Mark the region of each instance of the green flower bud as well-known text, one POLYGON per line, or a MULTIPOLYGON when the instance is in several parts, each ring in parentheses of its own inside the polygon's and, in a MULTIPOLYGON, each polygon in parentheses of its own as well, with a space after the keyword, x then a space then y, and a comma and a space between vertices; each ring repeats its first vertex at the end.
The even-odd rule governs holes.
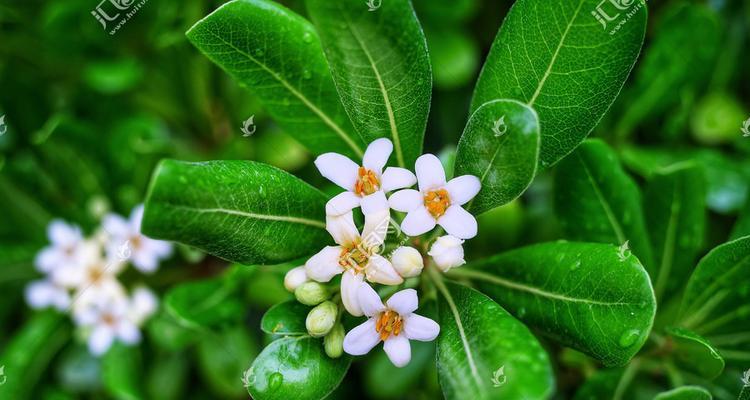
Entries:
POLYGON ((306 327, 309 334, 314 337, 320 337, 324 336, 330 332, 337 320, 338 309, 337 305, 330 301, 325 301, 312 309, 308 314, 306 320, 306 327))
POLYGON ((343 343, 345 335, 344 327, 341 323, 337 323, 333 328, 324 338, 324 348, 327 355, 332 358, 336 358, 340 357, 343 353, 343 343))
POLYGON ((323 285, 317 282, 311 281, 303 284, 297 287, 294 292, 296 299, 301 303, 310 306, 314 306, 328 299, 329 295, 328 289, 323 285))

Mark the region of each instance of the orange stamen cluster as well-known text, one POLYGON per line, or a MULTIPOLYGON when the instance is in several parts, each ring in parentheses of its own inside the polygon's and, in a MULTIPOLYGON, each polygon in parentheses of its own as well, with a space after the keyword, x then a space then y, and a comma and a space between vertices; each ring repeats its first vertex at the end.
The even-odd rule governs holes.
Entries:
POLYGON ((339 265, 343 267, 346 270, 351 270, 355 274, 363 271, 369 259, 369 255, 361 245, 361 241, 353 244, 351 247, 343 247, 339 259, 339 265))
POLYGON ((437 219, 442 216, 450 205, 450 199, 447 190, 443 189, 439 189, 437 190, 428 192, 424 197, 424 202, 425 206, 432 216, 437 219))
POLYGON ((359 178, 355 184, 354 193, 360 196, 370 195, 380 189, 380 183, 378 178, 374 172, 363 167, 359 167, 358 172, 359 178))
POLYGON ((375 330, 380 334, 380 339, 384 341, 390 337, 390 335, 398 336, 402 329, 403 321, 401 317, 397 312, 391 310, 387 310, 382 312, 377 320, 375 330))

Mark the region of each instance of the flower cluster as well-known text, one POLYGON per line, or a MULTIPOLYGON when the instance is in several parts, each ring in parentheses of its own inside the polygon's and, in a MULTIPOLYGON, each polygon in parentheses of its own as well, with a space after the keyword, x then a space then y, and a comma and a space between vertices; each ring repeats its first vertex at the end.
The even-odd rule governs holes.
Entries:
POLYGON ((329 153, 317 157, 315 164, 322 175, 345 190, 331 199, 326 206, 326 227, 337 246, 326 247, 312 257, 302 266, 293 269, 285 276, 285 285, 303 304, 316 305, 308 317, 308 330, 312 336, 324 336, 326 352, 333 357, 339 356, 342 350, 352 355, 363 355, 382 341, 386 353, 394 365, 401 367, 411 361, 409 340, 432 341, 440 331, 438 323, 414 313, 418 306, 417 291, 407 288, 397 292, 384 303, 370 284, 408 286, 406 279, 418 277, 425 267, 433 266, 444 272, 464 264, 463 241, 477 235, 477 221, 463 206, 475 197, 481 186, 478 178, 469 174, 448 180, 440 160, 432 154, 424 154, 417 159, 414 173, 404 168, 385 167, 393 149, 392 141, 382 138, 371 143, 365 152, 361 166, 341 154, 329 153), (343 336, 337 324, 337 308, 331 303, 328 288, 324 285, 340 274, 340 300, 345 310, 352 315, 369 317, 366 322, 348 332, 339 344, 329 335, 343 336), (389 253, 387 238, 392 231, 403 238, 389 253), (361 231, 355 226, 354 211, 358 207, 364 216, 364 225, 361 231), (419 238, 438 226, 448 235, 419 238), (406 214, 400 223, 392 218, 391 210, 406 214), (326 318, 318 318, 325 310, 330 310, 326 318), (417 183, 418 189, 411 189, 417 183))
POLYGON ((73 321, 86 335, 90 352, 97 356, 106 353, 116 339, 128 345, 140 342, 140 327, 158 308, 158 298, 145 286, 138 286, 129 294, 118 278, 129 264, 141 272, 147 274, 155 272, 161 260, 171 255, 173 247, 168 243, 147 238, 139 232, 144 207, 140 205, 133 210, 129 219, 113 214, 105 216, 100 227, 92 237, 85 238, 80 228, 58 220, 51 221, 46 231, 51 244, 39 252, 35 260, 35 267, 44 275, 43 279, 32 282, 26 287, 26 301, 32 308, 39 309, 51 307, 70 314, 73 321))

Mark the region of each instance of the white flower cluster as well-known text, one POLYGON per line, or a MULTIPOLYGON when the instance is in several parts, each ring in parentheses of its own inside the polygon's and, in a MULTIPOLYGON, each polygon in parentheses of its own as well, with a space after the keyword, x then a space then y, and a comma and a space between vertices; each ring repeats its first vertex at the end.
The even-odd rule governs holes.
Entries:
POLYGON ((75 323, 86 335, 90 352, 97 356, 106 353, 116 339, 129 345, 140 342, 140 327, 158 308, 158 298, 145 286, 137 287, 129 294, 117 277, 124 271, 129 263, 142 273, 154 273, 161 260, 171 255, 172 247, 170 243, 147 238, 139 232, 144 207, 140 204, 132 212, 129 219, 113 214, 105 216, 100 229, 90 238, 84 237, 80 228, 58 220, 52 221, 46 231, 51 244, 39 252, 35 260, 36 268, 45 275, 43 279, 29 283, 25 292, 26 301, 32 308, 39 309, 52 307, 62 312, 68 312, 75 323))
POLYGON ((326 227, 337 245, 326 247, 301 266, 290 271, 285 278, 285 285, 304 304, 315 305, 326 299, 327 295, 319 283, 328 282, 341 273, 340 297, 345 309, 352 315, 369 317, 368 321, 346 334, 342 349, 351 355, 363 355, 383 340, 385 351, 395 366, 405 366, 410 360, 410 340, 431 341, 439 334, 439 325, 432 320, 412 313, 417 309, 418 301, 416 290, 408 289, 397 292, 384 303, 367 282, 385 285, 400 285, 407 278, 419 276, 425 266, 425 255, 413 246, 400 246, 386 256, 383 252, 390 225, 412 238, 430 232, 438 225, 448 234, 435 239, 428 252, 431 264, 444 272, 464 264, 463 241, 477 235, 477 220, 462 207, 477 195, 481 186, 478 177, 465 175, 447 181, 443 167, 438 158, 431 154, 425 154, 416 159, 415 173, 403 168, 385 167, 394 147, 390 140, 382 138, 371 143, 365 152, 361 166, 341 154, 327 153, 316 158, 315 164, 322 175, 345 190, 326 204, 326 227), (361 207, 365 226, 360 233, 355 224, 352 210, 361 207), (399 226, 391 217, 391 210, 407 213, 399 226), (408 189, 417 183, 418 190, 408 189), (387 198, 386 193, 397 191, 387 198))

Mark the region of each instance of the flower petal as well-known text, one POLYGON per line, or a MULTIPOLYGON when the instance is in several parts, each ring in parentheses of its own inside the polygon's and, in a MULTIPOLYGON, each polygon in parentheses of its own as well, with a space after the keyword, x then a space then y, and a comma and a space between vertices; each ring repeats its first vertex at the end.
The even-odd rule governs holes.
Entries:
POLYGON ((314 163, 322 175, 337 185, 348 191, 353 190, 355 184, 358 178, 358 170, 359 166, 347 157, 336 153, 326 153, 317 157, 314 163))
POLYGON ((371 318, 354 328, 347 333, 344 339, 343 346, 345 352, 351 355, 357 356, 366 354, 380 342, 380 337, 375 328, 375 320, 371 318))
POLYGON ((326 228, 333 238, 336 243, 342 245, 348 245, 356 241, 360 237, 359 232, 354 222, 352 211, 338 216, 326 215, 326 228))
POLYGON ((438 219, 437 223, 444 228, 447 233, 460 239, 470 239, 477 235, 477 222, 474 216, 458 205, 452 205, 446 210, 445 214, 438 219))
POLYGON ((404 168, 394 167, 387 167, 381 177, 381 190, 385 192, 389 192, 394 190, 413 186, 417 181, 416 176, 410 171, 404 168))
POLYGON ((369 144, 363 157, 363 166, 379 175, 381 174, 393 150, 393 144, 389 139, 383 138, 379 138, 369 144))
POLYGON ((437 223, 435 219, 428 211, 423 205, 409 212, 401 224, 402 231, 409 236, 417 236, 425 233, 433 229, 437 223))
POLYGON ((388 299, 386 303, 389 308, 398 312, 402 316, 406 316, 414 312, 418 306, 418 298, 416 290, 412 289, 404 289, 394 294, 388 299))
POLYGON ((334 276, 343 272, 344 268, 339 263, 339 259, 342 249, 340 246, 327 246, 309 259, 305 264, 305 272, 310 279, 320 282, 329 282, 334 276))
POLYGON ((354 193, 349 191, 345 191, 335 196, 326 203, 326 215, 339 216, 351 212, 355 208, 360 206, 361 198, 354 193))
POLYGON ((389 211, 389 205, 387 200, 383 191, 377 191, 373 193, 362 198, 361 203, 362 212, 366 216, 370 214, 380 213, 384 211, 389 211))
POLYGON ((424 200, 423 196, 419 191, 412 189, 404 189, 406 190, 401 190, 391 195, 388 201, 391 209, 402 212, 410 212, 424 204, 424 200))
POLYGON ((376 213, 365 215, 365 226, 364 224, 361 240, 366 249, 372 253, 379 253, 380 251, 379 247, 385 242, 390 222, 390 216, 389 209, 376 213))
POLYGON ((91 353, 96 356, 99 356, 107 352, 111 346, 114 340, 114 332, 108 327, 102 325, 95 327, 88 339, 88 346, 91 353))
POLYGON ((102 226, 105 232, 109 235, 116 241, 121 241, 125 240, 135 232, 132 232, 129 226, 129 222, 121 216, 116 214, 111 213, 104 216, 102 222, 102 226))
POLYGON ((141 339, 141 333, 137 327, 131 322, 126 320, 121 320, 117 326, 117 330, 116 335, 123 343, 131 345, 138 343, 141 339))
POLYGON ((396 285, 402 283, 403 279, 393 267, 390 261, 378 254, 370 256, 369 261, 365 269, 366 276, 369 281, 374 283, 378 283, 386 285, 396 285))
POLYGON ((407 338, 414 340, 425 341, 432 341, 437 337, 440 331, 440 325, 433 320, 417 314, 412 314, 405 318, 404 323, 403 331, 407 338))
POLYGON ((47 226, 47 234, 52 244, 60 246, 71 246, 82 239, 82 234, 80 228, 77 226, 68 224, 60 219, 55 219, 47 226))
POLYGON ((144 204, 139 204, 133 208, 129 217, 129 222, 135 233, 141 233, 141 222, 143 217, 144 209, 144 204))
POLYGON ((420 191, 424 193, 430 190, 436 189, 444 186, 446 182, 444 169, 439 159, 435 156, 431 154, 425 154, 416 159, 415 169, 420 191))
POLYGON ((397 367, 404 367, 410 362, 411 356, 411 350, 408 338, 404 335, 400 335, 396 336, 390 336, 384 343, 384 350, 392 363, 397 367))
POLYGON ((475 197, 482 187, 480 181, 476 176, 470 175, 464 175, 451 179, 446 185, 446 190, 448 191, 451 203, 455 205, 463 205, 475 197))
POLYGON ((377 314, 385 310, 385 307, 376 291, 368 284, 363 282, 357 292, 359 303, 364 314, 368 317, 373 317, 377 314))
POLYGON ((353 316, 362 316, 363 312, 359 303, 358 294, 360 287, 364 281, 364 276, 361 274, 354 274, 347 271, 342 274, 341 285, 341 300, 346 310, 353 316))

